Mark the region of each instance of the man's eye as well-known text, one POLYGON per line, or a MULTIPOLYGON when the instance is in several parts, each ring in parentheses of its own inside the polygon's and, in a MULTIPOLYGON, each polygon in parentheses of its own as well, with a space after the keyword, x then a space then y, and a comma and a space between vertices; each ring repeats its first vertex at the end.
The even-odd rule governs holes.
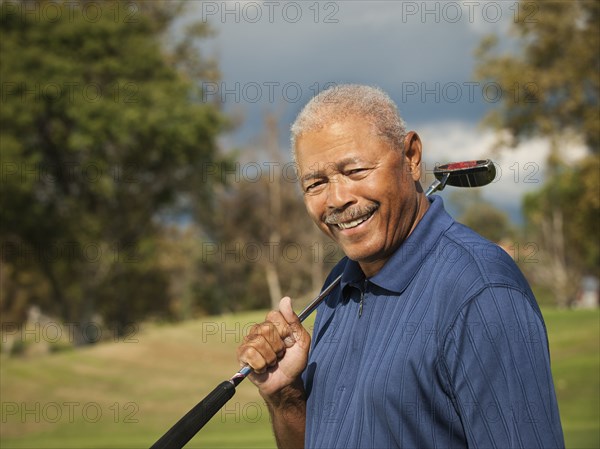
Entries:
POLYGON ((359 174, 364 172, 367 170, 364 168, 356 168, 347 171, 346 174, 348 176, 359 174))
POLYGON ((308 192, 313 192, 317 190, 318 190, 318 188, 324 184, 324 181, 320 180, 312 183, 307 186, 306 185, 305 191, 308 192))

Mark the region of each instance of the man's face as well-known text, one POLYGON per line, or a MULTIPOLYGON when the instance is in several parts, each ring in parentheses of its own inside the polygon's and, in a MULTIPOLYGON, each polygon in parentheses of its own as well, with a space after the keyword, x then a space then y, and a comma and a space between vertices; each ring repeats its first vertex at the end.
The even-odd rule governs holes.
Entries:
POLYGON ((424 212, 420 206, 415 182, 419 181, 421 151, 420 144, 409 146, 404 156, 399 149, 394 149, 388 141, 377 134, 374 126, 359 118, 350 118, 342 122, 334 122, 320 130, 301 135, 297 140, 296 153, 301 184, 308 213, 322 231, 336 241, 349 258, 358 261, 367 276, 371 276, 379 270, 410 233, 424 212))

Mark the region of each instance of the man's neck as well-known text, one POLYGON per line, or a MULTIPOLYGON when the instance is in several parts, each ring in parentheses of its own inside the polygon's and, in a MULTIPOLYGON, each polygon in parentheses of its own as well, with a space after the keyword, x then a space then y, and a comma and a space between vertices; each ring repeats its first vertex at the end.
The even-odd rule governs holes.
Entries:
MULTIPOLYGON (((373 277, 376 273, 380 271, 387 262, 403 243, 407 239, 403 239, 385 258, 378 259, 373 261, 364 261, 358 262, 361 269, 367 278, 373 277)), ((417 205, 411 228, 406 238, 410 236, 429 208, 430 204, 424 193, 419 193, 416 198, 417 205)))

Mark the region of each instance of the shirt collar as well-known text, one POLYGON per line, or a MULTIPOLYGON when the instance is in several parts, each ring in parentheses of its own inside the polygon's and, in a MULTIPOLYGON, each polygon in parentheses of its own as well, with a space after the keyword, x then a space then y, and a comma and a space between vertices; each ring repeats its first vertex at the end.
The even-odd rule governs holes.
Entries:
MULTIPOLYGON (((400 293, 406 288, 421 266, 441 236, 454 222, 451 216, 445 211, 442 198, 435 195, 429 198, 430 206, 425 214, 405 241, 385 264, 379 272, 369 279, 369 281, 387 290, 400 293)), ((341 286, 343 291, 348 284, 357 286, 364 282, 365 276, 357 262, 348 259, 342 274, 341 286)))

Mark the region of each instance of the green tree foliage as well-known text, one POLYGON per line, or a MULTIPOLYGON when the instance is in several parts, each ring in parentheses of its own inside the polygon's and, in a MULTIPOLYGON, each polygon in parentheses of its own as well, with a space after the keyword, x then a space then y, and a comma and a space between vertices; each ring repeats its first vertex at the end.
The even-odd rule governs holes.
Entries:
POLYGON ((468 191, 456 191, 449 195, 451 203, 458 211, 458 221, 473 229, 481 235, 494 242, 499 243, 512 238, 514 235, 514 230, 511 222, 507 214, 490 204, 489 202, 482 198, 480 190, 475 189, 468 191))
POLYGON ((524 211, 527 227, 527 239, 538 248, 539 262, 528 267, 534 281, 552 289, 557 304, 566 305, 576 293, 581 276, 586 273, 598 275, 600 244, 598 240, 600 144, 600 2, 580 0, 564 2, 528 1, 520 3, 519 15, 512 28, 520 48, 519 55, 499 55, 495 53, 497 37, 485 38, 478 52, 479 63, 477 73, 478 78, 496 81, 505 93, 502 105, 487 117, 487 124, 495 128, 514 145, 521 140, 536 136, 548 139, 550 150, 546 180, 542 189, 527 196, 524 203, 524 211), (571 165, 565 164, 565 147, 574 140, 582 141, 590 151, 588 157, 571 165))
POLYGON ((600 208, 600 184, 599 180, 600 164, 598 157, 590 155, 571 167, 558 161, 553 168, 554 174, 551 178, 551 182, 547 182, 541 190, 526 195, 524 202, 524 208, 527 219, 528 235, 536 235, 557 220, 561 221, 560 226, 562 230, 565 264, 576 272, 597 275, 600 264, 600 247, 598 243, 600 208), (556 218, 557 212, 561 214, 560 218, 556 218))
POLYGON ((28 299, 66 320, 82 322, 98 311, 109 321, 123 324, 154 311, 166 310, 165 293, 169 281, 154 261, 157 249, 155 240, 159 227, 156 213, 186 192, 200 199, 207 197, 212 185, 196 181, 194 174, 216 157, 215 137, 225 123, 214 106, 201 103, 201 93, 195 85, 202 75, 214 76, 214 67, 197 57, 182 59, 192 54, 193 42, 208 33, 206 26, 196 26, 175 43, 165 40, 171 24, 182 13, 179 7, 168 2, 1 2, 0 39, 2 92, 1 122, 2 186, 0 235, 3 251, 2 311, 14 320, 25 305, 20 291, 40 292, 28 299))
POLYGON ((479 60, 477 75, 480 79, 492 80, 498 83, 504 93, 501 107, 493 111, 487 118, 487 123, 499 129, 507 130, 515 145, 520 139, 534 136, 546 136, 571 130, 583 137, 590 150, 597 154, 600 150, 600 117, 598 110, 600 95, 600 2, 584 0, 565 1, 529 0, 520 2, 518 16, 512 28, 522 52, 517 55, 496 55, 497 36, 485 38, 476 54, 479 60))

